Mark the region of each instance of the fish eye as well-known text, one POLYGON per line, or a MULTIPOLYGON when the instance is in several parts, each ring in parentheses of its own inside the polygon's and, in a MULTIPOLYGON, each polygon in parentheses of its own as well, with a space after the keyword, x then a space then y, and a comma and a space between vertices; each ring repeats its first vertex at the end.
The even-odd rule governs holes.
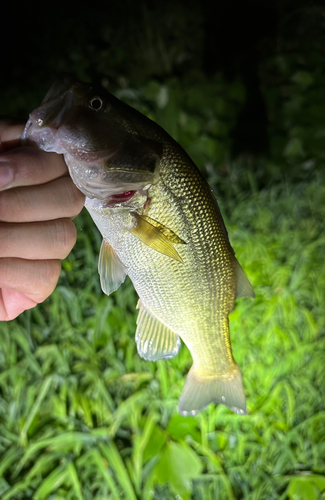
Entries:
POLYGON ((98 96, 93 96, 89 101, 89 107, 95 111, 98 111, 102 109, 103 105, 104 104, 102 99, 98 96))

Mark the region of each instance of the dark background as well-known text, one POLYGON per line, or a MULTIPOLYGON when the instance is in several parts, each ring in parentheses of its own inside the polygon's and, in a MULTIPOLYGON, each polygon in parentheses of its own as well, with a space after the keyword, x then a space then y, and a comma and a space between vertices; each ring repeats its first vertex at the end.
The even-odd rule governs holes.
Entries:
MULTIPOLYGON (((149 80, 162 82, 175 77, 182 87, 183 82, 213 81, 214 75, 221 75, 225 84, 238 81, 245 87, 245 101, 239 110, 229 132, 230 141, 229 150, 230 157, 235 158, 240 154, 273 155, 280 157, 286 145, 281 139, 285 117, 281 115, 281 110, 290 92, 290 79, 298 70, 324 73, 325 21, 324 2, 296 0, 243 1, 231 0, 212 3, 206 0, 139 2, 114 0, 109 2, 92 1, 86 7, 76 3, 61 4, 33 3, 18 8, 14 3, 6 5, 2 19, 1 46, 0 114, 14 116, 24 121, 29 111, 37 105, 53 81, 62 72, 72 73, 80 80, 98 80, 105 83, 113 91, 122 87, 138 88, 149 80), (285 64, 293 66, 279 71, 279 56, 287 58, 285 64), (273 141, 270 148, 270 136, 273 141)), ((322 78, 313 90, 309 84, 307 100, 313 99, 311 92, 315 89, 314 100, 318 101, 325 97, 321 91, 322 78)), ((317 114, 318 123, 323 119, 317 114)))

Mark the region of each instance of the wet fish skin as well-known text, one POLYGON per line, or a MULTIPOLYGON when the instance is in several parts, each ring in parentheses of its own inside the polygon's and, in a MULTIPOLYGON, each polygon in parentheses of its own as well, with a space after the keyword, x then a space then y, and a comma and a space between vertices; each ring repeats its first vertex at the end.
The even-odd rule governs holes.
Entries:
POLYGON ((193 360, 179 404, 180 414, 193 415, 212 402, 225 404, 235 412, 242 414, 246 413, 246 403, 240 370, 232 354, 228 318, 236 298, 245 295, 254 296, 253 289, 236 259, 214 194, 189 156, 161 127, 102 89, 85 84, 65 82, 49 93, 44 103, 30 115, 24 135, 46 150, 63 153, 72 178, 76 184, 86 195, 86 207, 104 238, 99 260, 102 289, 108 294, 115 291, 128 273, 139 296, 136 340, 139 354, 147 360, 169 359, 177 354, 181 338, 190 350, 193 360), (100 109, 91 109, 91 104, 102 105, 100 109))

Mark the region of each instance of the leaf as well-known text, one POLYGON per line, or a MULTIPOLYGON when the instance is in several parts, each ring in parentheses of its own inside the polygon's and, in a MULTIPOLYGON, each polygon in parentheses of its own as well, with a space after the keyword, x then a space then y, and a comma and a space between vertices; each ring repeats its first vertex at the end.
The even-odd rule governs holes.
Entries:
POLYGON ((72 451, 77 454, 78 454, 84 445, 91 445, 96 443, 96 438, 88 433, 74 432, 65 432, 67 433, 57 434, 52 438, 42 439, 30 444, 26 450, 25 454, 22 458, 19 464, 19 470, 40 450, 48 447, 52 451, 57 451, 63 453, 68 451, 72 451))
POLYGON ((27 487, 27 480, 24 479, 24 480, 17 482, 13 487, 6 491, 6 492, 1 498, 1 500, 7 500, 16 499, 18 494, 25 491, 27 487))
POLYGON ((92 458, 98 469, 100 473, 103 477, 109 488, 109 489, 112 493, 114 500, 119 500, 119 496, 117 488, 115 485, 114 481, 109 471, 108 463, 107 462, 100 454, 98 450, 93 450, 92 454, 92 458))
POLYGON ((161 459, 155 467, 153 473, 156 481, 161 484, 168 483, 176 495, 178 495, 185 500, 190 497, 192 489, 192 480, 198 477, 202 469, 202 464, 200 459, 190 447, 186 444, 180 444, 173 442, 169 442, 164 449, 161 459))
POLYGON ((291 478, 287 491, 288 497, 292 500, 318 500, 318 496, 317 491, 311 478, 312 477, 295 477, 291 478))
POLYGON ((34 496, 34 500, 42 500, 48 498, 49 494, 58 489, 61 485, 61 484, 65 482, 69 474, 66 464, 62 464, 52 471, 45 479, 37 490, 34 496))
POLYGON ((68 474, 69 472, 71 482, 76 496, 78 500, 83 500, 83 498, 81 486, 76 469, 73 463, 70 462, 68 466, 68 474))
POLYGON ((6 453, 1 456, 0 469, 0 476, 4 475, 4 474, 8 473, 8 470, 13 463, 16 464, 20 458, 22 454, 22 449, 15 446, 12 446, 12 447, 8 449, 6 453))
POLYGON ((320 492, 324 492, 325 490, 325 476, 317 475, 313 475, 309 477, 311 478, 310 479, 316 486, 320 492))
POLYGON ((284 151, 284 155, 290 158, 300 157, 304 156, 304 151, 302 143, 300 139, 296 138, 291 138, 287 144, 284 151))
MULTIPOLYGON (((142 477, 144 456, 144 452, 151 441, 152 433, 156 427, 155 423, 158 417, 154 412, 146 418, 144 428, 142 433, 140 433, 134 437, 133 466, 134 464, 135 477, 134 481, 136 485, 138 490, 140 490, 140 488, 142 477)), ((155 449, 155 455, 160 451, 155 449)))
POLYGON ((46 377, 40 388, 37 399, 36 400, 30 412, 23 428, 21 432, 21 439, 23 443, 25 443, 27 435, 28 430, 34 418, 41 406, 43 400, 46 396, 50 388, 52 381, 52 377, 50 376, 46 377))
POLYGON ((201 436, 198 428, 198 424, 196 420, 191 417, 184 417, 178 414, 172 416, 167 427, 167 430, 170 436, 174 440, 182 440, 186 438, 186 436, 191 435, 195 440, 199 442, 201 440, 201 436))
POLYGON ((149 439, 143 451, 143 462, 145 463, 158 454, 166 441, 166 434, 159 426, 155 425, 153 429, 149 439))
POLYGON ((307 87, 313 84, 314 83, 314 79, 312 74, 310 72, 304 71, 297 71, 292 77, 292 79, 294 82, 299 84, 303 86, 303 87, 307 87))
POLYGON ((125 419, 132 413, 134 405, 140 405, 142 401, 145 397, 145 391, 139 391, 134 394, 120 404, 116 411, 111 415, 110 419, 112 423, 109 433, 113 437, 116 433, 123 420, 125 419))
POLYGON ((125 493, 125 497, 129 500, 136 500, 136 496, 131 482, 128 474, 122 459, 114 443, 112 442, 108 444, 100 444, 99 447, 101 452, 105 457, 108 462, 108 466, 112 468, 116 474, 116 478, 125 493))

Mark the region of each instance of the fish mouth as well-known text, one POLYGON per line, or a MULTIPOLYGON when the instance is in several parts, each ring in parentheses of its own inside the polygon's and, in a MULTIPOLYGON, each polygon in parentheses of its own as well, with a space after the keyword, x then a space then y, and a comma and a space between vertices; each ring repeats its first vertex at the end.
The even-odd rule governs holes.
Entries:
POLYGON ((59 154, 62 154, 66 152, 65 148, 62 147, 58 138, 57 129, 51 127, 41 128, 42 119, 37 117, 35 121, 31 116, 25 126, 21 139, 23 144, 29 141, 36 143, 39 148, 47 152, 55 152, 59 154))
POLYGON ((155 181, 156 177, 156 173, 145 170, 133 170, 122 167, 118 168, 115 166, 110 168, 107 163, 107 160, 115 156, 116 152, 92 152, 88 153, 86 151, 76 154, 64 153, 65 161, 68 167, 71 178, 76 185, 87 197, 92 199, 96 198, 102 201, 108 200, 112 196, 119 195, 122 193, 130 191, 140 191, 147 190, 155 181))
POLYGON ((90 180, 85 178, 81 178, 76 174, 75 170, 69 168, 70 176, 80 191, 81 191, 89 198, 108 202, 111 197, 120 197, 123 193, 127 192, 146 191, 152 184, 146 180, 139 180, 139 182, 125 182, 125 180, 120 182, 112 181, 106 181, 100 178, 98 179, 90 180))
POLYGON ((30 114, 21 137, 23 142, 29 140, 36 143, 43 150, 49 152, 54 152, 61 154, 66 152, 66 148, 63 144, 60 129, 64 123, 68 120, 72 109, 84 105, 86 97, 84 88, 86 84, 72 83, 71 79, 66 78, 63 82, 56 82, 46 95, 41 105, 30 114))
POLYGON ((62 135, 64 135, 64 127, 56 128, 57 120, 51 125, 43 126, 41 122, 42 118, 35 110, 26 124, 22 137, 23 141, 27 139, 33 141, 43 150, 49 152, 55 152, 59 154, 63 154, 71 177, 73 181, 80 191, 88 197, 92 199, 96 198, 102 201, 106 201, 111 197, 129 191, 137 191, 142 190, 151 185, 154 181, 154 174, 147 170, 133 170, 129 168, 115 166, 110 169, 109 162, 119 153, 120 147, 114 147, 110 150, 98 151, 92 151, 79 146, 75 147, 73 144, 62 141, 62 135))
POLYGON ((89 95, 94 89, 90 84, 74 83, 69 79, 53 85, 40 106, 31 113, 22 135, 22 141, 29 140, 36 143, 42 150, 59 154, 63 154, 71 177, 76 186, 88 197, 92 199, 96 198, 102 201, 108 200, 112 196, 118 196, 126 192, 141 191, 155 182, 158 170, 156 167, 159 157, 152 145, 145 144, 133 137, 129 140, 128 134, 117 126, 115 121, 110 118, 105 121, 103 115, 95 114, 89 105, 89 95), (146 157, 147 149, 150 154, 146 157))

